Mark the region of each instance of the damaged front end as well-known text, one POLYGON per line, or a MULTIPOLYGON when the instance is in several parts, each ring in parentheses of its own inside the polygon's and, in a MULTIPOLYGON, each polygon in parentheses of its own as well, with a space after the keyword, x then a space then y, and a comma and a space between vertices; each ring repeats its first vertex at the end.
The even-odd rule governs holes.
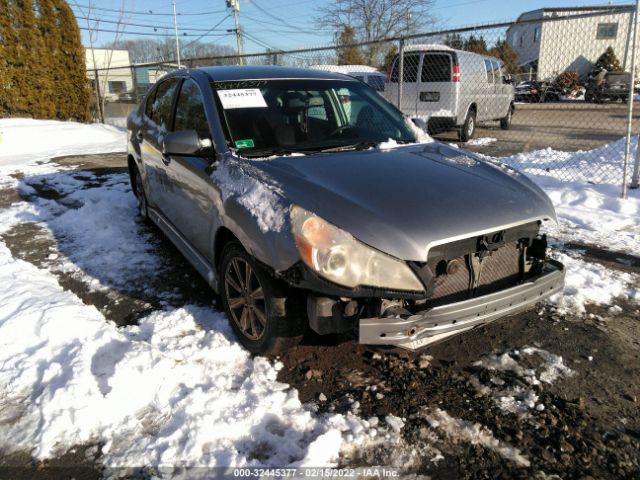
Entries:
POLYGON ((420 295, 380 291, 366 295, 366 288, 357 293, 359 297, 308 295, 308 314, 311 327, 320 334, 344 332, 357 327, 360 343, 388 345, 414 350, 511 314, 517 313, 561 290, 564 284, 564 266, 546 256, 547 245, 546 236, 539 234, 540 222, 532 222, 511 228, 440 244, 430 249, 426 262, 408 262, 424 287, 424 292, 420 295))

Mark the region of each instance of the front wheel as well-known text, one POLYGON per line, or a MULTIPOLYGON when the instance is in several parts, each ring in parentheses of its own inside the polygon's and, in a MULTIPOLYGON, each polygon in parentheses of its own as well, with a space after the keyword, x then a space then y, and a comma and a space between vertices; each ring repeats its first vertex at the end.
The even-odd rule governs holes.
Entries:
POLYGON ((509 108, 506 116, 500 120, 500 128, 503 130, 509 130, 512 122, 513 108, 512 104, 509 108))
POLYGON ((305 323, 304 311, 301 307, 302 302, 297 299, 291 290, 268 274, 236 241, 225 246, 220 265, 220 290, 223 306, 232 328, 238 340, 246 349, 255 354, 267 355, 280 353, 299 343, 304 333, 305 323))
POLYGON ((475 132, 476 114, 474 110, 469 110, 466 117, 465 121, 463 125, 459 131, 459 140, 462 142, 466 142, 473 138, 475 132))

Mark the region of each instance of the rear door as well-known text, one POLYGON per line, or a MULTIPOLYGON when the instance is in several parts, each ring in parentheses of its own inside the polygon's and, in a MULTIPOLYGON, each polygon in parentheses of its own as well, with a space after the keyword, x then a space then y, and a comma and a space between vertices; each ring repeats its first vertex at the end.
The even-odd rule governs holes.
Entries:
POLYGON ((148 189, 147 198, 152 207, 165 213, 166 207, 165 203, 168 191, 171 187, 167 173, 168 158, 162 153, 162 144, 164 135, 170 130, 173 106, 179 79, 174 77, 161 81, 155 91, 155 95, 147 113, 147 120, 142 132, 143 137, 141 153, 147 175, 148 189))
MULTIPOLYGON (((421 54, 416 52, 404 54, 402 88, 402 96, 399 109, 405 114, 411 116, 415 116, 417 112, 418 80, 418 74, 421 54)), ((385 88, 385 98, 391 103, 397 106, 398 99, 400 62, 399 56, 396 56, 391 70, 389 83, 385 88)))
POLYGON ((453 82, 453 65, 457 62, 452 53, 447 52, 429 52, 424 54, 421 67, 418 98, 418 116, 456 117, 457 106, 456 89, 458 82, 453 82))

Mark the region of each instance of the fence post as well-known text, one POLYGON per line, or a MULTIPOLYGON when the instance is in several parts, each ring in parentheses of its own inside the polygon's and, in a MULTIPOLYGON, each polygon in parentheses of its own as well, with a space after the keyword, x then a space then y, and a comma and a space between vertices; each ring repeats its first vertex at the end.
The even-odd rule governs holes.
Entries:
POLYGON ((402 37, 399 42, 399 57, 398 80, 398 89, 397 108, 402 111, 401 105, 401 101, 403 92, 404 62, 404 40, 402 37))
POLYGON ((104 113, 102 107, 103 106, 102 101, 99 78, 97 69, 94 69, 94 75, 96 95, 97 108, 100 122, 104 124, 105 123, 104 118, 104 113))
MULTIPOLYGON (((625 144, 625 154, 623 168, 622 191, 622 198, 627 199, 627 173, 631 152, 631 144, 633 113, 633 109, 635 90, 635 76, 637 49, 638 14, 640 5, 640 0, 636 0, 636 7, 633 16, 633 31, 631 51, 632 56, 631 63, 631 90, 629 95, 628 106, 627 134, 625 144)), ((638 161, 637 152, 640 142, 637 142, 636 151, 636 167, 638 161)), ((634 174, 637 169, 634 167, 634 174)), ((637 175, 636 182, 637 184, 637 175)))

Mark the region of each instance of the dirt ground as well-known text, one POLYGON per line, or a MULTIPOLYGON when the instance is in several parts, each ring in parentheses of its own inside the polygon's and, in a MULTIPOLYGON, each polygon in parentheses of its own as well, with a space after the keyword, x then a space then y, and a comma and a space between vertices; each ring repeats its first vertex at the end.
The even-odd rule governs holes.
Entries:
MULTIPOLYGON (((343 458, 344 466, 377 465, 405 462, 407 472, 439 479, 476 478, 565 478, 569 479, 640 478, 640 307, 619 301, 615 310, 604 307, 590 307, 587 315, 576 317, 561 314, 550 306, 539 306, 521 314, 492 323, 418 353, 369 348, 358 344, 348 336, 319 337, 309 333, 302 344, 277 359, 283 364, 278 378, 298 389, 301 401, 316 404, 319 412, 355 412, 363 418, 394 416, 404 418, 402 458, 390 458, 388 449, 343 458), (552 384, 525 385, 522 378, 508 371, 490 373, 476 364, 479 358, 507 352, 535 370, 539 357, 521 354, 526 345, 559 354, 574 374, 552 384), (431 414, 438 409, 446 410, 451 416, 491 431, 498 443, 515 447, 530 461, 528 466, 517 465, 483 443, 463 442, 451 435, 434 436, 429 427, 431 414), (530 389, 544 408, 522 415, 505 411, 498 406, 494 392, 498 385, 502 389, 530 389), (438 462, 427 452, 435 448, 442 454, 438 462)), ((161 283, 151 277, 146 284, 132 286, 127 292, 96 293, 72 276, 57 274, 59 283, 120 325, 130 324, 161 304, 154 291, 162 289, 179 292, 173 301, 215 306, 216 298, 176 249, 153 227, 148 227, 155 237, 154 249, 170 262, 170 275, 165 274, 161 283)), ((0 456, 0 479, 35 478, 100 478, 100 445, 80 445, 55 459, 42 463, 34 462, 28 452, 0 456)), ((26 221, 2 237, 14 256, 43 267, 47 265, 51 239, 39 234, 39 226, 26 221)), ((121 154, 60 158, 56 162, 102 176, 125 172, 125 157, 121 154)), ((583 245, 565 245, 566 250, 581 249, 588 261, 598 262, 615 271, 640 273, 640 257, 616 254, 583 245)), ((0 209, 21 198, 16 191, 0 190, 0 209)), ((56 199, 56 190, 43 187, 36 194, 56 199)))

